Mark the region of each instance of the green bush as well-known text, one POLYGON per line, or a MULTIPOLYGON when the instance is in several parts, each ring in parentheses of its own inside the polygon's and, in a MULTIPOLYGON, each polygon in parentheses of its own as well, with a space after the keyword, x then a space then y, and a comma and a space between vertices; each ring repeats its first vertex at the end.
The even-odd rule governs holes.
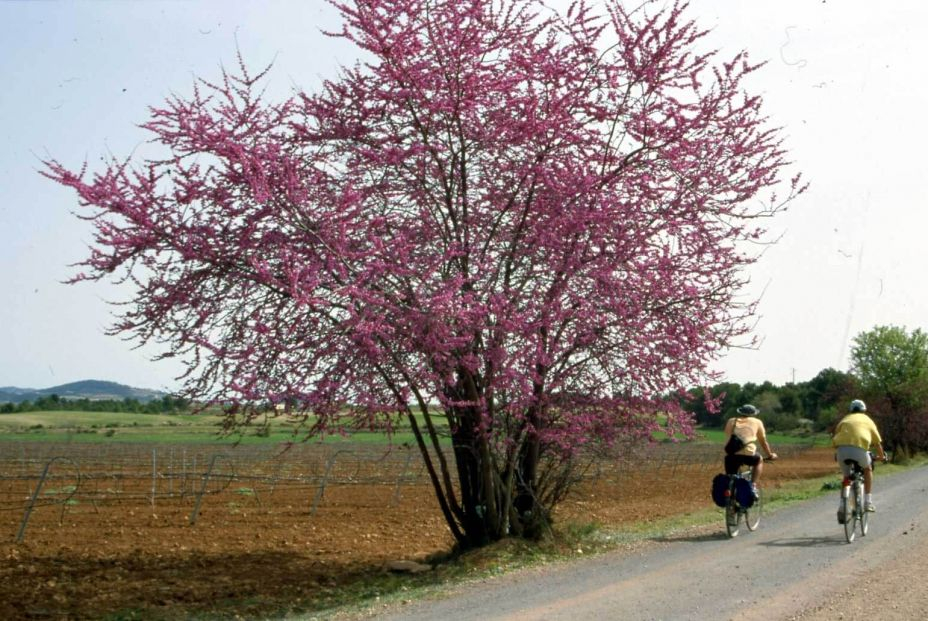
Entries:
POLYGON ((829 430, 837 423, 840 418, 836 406, 832 406, 820 410, 818 418, 816 422, 816 430, 823 431, 829 430))
POLYGON ((777 432, 781 433, 791 431, 800 427, 800 417, 794 414, 790 413, 773 412, 762 416, 766 430, 769 432, 777 432))

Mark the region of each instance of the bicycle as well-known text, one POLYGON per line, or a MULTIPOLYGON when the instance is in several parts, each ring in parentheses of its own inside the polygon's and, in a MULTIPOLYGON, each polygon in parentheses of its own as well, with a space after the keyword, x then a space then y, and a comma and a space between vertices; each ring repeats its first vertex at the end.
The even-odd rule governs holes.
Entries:
POLYGON ((726 531, 731 539, 740 533, 740 525, 742 518, 749 531, 755 531, 759 526, 762 510, 762 501, 760 495, 753 495, 752 474, 750 467, 745 471, 741 470, 746 466, 739 466, 738 472, 729 476, 729 483, 725 495, 725 504, 724 508, 726 531), (753 497, 753 502, 745 502, 749 495, 753 497))
MULTIPOLYGON (((870 513, 865 510, 864 501, 864 470, 856 460, 845 458, 844 463, 850 467, 851 471, 849 475, 843 479, 839 515, 839 520, 843 524, 846 541, 850 543, 854 541, 858 527, 862 537, 868 535, 870 513)), ((876 461, 871 454, 871 468, 875 468, 876 461)))

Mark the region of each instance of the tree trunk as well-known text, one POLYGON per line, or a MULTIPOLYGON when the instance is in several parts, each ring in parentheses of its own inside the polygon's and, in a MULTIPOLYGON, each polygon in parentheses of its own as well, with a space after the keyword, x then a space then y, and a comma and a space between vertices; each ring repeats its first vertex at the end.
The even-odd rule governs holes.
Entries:
POLYGON ((540 447, 539 441, 536 433, 532 432, 524 443, 519 455, 516 467, 516 476, 515 497, 513 501, 514 508, 520 522, 523 536, 532 539, 538 539, 543 535, 546 516, 543 508, 539 502, 536 488, 540 447))
POLYGON ((461 506, 463 513, 461 526, 464 536, 462 546, 466 548, 480 547, 498 538, 489 528, 484 471, 484 465, 472 430, 464 430, 463 425, 460 429, 452 433, 452 437, 461 493, 461 506))

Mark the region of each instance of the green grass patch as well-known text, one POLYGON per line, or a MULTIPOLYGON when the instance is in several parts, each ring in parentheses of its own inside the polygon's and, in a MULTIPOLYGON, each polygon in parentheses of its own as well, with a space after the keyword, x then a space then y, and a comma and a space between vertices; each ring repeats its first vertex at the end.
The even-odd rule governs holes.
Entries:
POLYGON ((69 485, 64 487, 60 489, 52 488, 46 488, 43 492, 44 495, 52 496, 56 495, 73 494, 77 489, 77 487, 73 485, 69 485))

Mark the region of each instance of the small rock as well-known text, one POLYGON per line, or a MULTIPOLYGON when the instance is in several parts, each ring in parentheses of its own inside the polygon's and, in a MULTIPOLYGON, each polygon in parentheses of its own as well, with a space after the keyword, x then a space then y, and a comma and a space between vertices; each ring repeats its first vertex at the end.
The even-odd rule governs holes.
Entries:
POLYGON ((388 571, 396 573, 407 573, 416 574, 426 572, 432 570, 432 566, 430 565, 407 560, 395 560, 387 563, 385 567, 388 571))

